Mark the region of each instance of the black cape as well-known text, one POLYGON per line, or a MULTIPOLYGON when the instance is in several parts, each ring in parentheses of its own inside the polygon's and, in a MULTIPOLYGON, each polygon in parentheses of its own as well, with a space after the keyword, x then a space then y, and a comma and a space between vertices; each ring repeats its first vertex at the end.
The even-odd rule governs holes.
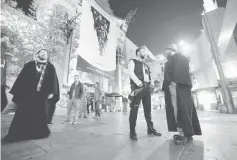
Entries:
POLYGON ((50 63, 48 63, 45 73, 44 80, 43 79, 41 90, 38 92, 36 91, 40 75, 37 71, 35 61, 31 61, 24 65, 24 67, 20 73, 13 86, 10 92, 13 96, 12 101, 17 105, 17 109, 7 135, 4 140, 9 141, 17 141, 31 139, 47 138, 50 134, 50 131, 47 125, 48 117, 48 112, 46 102, 47 104, 47 98, 49 94, 56 94, 58 93, 56 72, 54 66, 50 63))
MULTIPOLYGON (((178 114, 177 115, 177 124, 174 117, 174 112, 173 107, 171 101, 171 96, 170 94, 167 86, 163 86, 165 94, 166 108, 167 120, 169 131, 177 131, 177 127, 179 127, 183 129, 185 136, 201 135, 202 134, 201 129, 196 110, 192 97, 191 91, 192 85, 190 75, 189 64, 189 60, 181 54, 177 53, 171 57, 166 66, 166 71, 168 75, 168 80, 169 82, 174 81, 177 85, 176 91, 177 95, 178 114)), ((166 83, 167 85, 170 83, 166 83)))
MULTIPOLYGON (((6 64, 2 67, 1 68, 1 110, 2 112, 7 105, 8 103, 8 101, 6 93, 6 64)), ((5 54, 6 50, 5 44, 4 46, 3 44, 1 47, 1 64, 4 64, 6 60, 5 54)))

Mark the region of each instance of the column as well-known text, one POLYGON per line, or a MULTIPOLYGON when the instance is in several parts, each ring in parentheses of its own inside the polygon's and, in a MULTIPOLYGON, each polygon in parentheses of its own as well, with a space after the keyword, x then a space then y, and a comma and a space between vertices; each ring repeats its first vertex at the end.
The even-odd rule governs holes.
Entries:
MULTIPOLYGON (((116 93, 120 93, 118 94, 122 95, 122 81, 121 70, 121 66, 118 62, 117 64, 116 69, 116 93)), ((117 102, 116 104, 118 109, 121 110, 122 110, 122 97, 118 98, 117 97, 117 102)))

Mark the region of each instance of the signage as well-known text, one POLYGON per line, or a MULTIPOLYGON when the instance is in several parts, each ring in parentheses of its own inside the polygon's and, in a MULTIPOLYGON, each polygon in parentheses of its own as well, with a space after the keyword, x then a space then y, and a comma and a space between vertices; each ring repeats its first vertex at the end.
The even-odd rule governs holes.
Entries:
POLYGON ((80 33, 79 46, 75 53, 78 55, 77 64, 77 69, 82 71, 91 73, 111 79, 114 79, 116 67, 116 56, 118 32, 117 21, 116 17, 112 16, 106 12, 94 1, 90 0, 85 0, 87 1, 83 1, 82 10, 80 29, 80 33))

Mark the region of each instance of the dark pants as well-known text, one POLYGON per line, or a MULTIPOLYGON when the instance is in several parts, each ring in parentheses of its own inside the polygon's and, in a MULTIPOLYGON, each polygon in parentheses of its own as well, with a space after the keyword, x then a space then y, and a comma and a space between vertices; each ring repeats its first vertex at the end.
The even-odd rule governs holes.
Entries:
POLYGON ((135 133, 135 130, 139 105, 142 99, 142 101, 144 110, 144 114, 147 124, 148 131, 149 130, 153 129, 153 123, 151 119, 151 94, 150 89, 149 87, 145 87, 147 88, 135 89, 135 96, 133 100, 131 100, 130 109, 131 107, 129 119, 130 127, 130 131, 131 133, 135 133))
POLYGON ((101 117, 100 116, 100 108, 99 107, 100 101, 96 101, 95 104, 95 116, 101 117))
POLYGON ((56 106, 55 102, 52 100, 47 100, 48 114, 48 123, 51 123, 53 118, 54 112, 55 112, 56 106))
POLYGON ((102 104, 102 109, 105 109, 105 112, 107 112, 107 108, 106 104, 102 104))
POLYGON ((92 100, 91 105, 91 112, 95 111, 94 110, 94 105, 92 100))
POLYGON ((90 113, 89 108, 91 104, 89 103, 87 103, 87 109, 88 115, 90 113))

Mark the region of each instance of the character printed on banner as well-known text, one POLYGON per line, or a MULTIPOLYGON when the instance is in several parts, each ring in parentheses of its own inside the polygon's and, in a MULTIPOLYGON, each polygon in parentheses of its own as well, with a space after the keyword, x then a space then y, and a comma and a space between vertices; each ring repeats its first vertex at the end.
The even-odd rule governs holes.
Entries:
POLYGON ((100 50, 100 54, 103 55, 104 48, 108 40, 108 35, 110 26, 110 22, 102 15, 93 7, 91 7, 92 12, 94 20, 94 28, 96 31, 97 36, 99 44, 100 50))

